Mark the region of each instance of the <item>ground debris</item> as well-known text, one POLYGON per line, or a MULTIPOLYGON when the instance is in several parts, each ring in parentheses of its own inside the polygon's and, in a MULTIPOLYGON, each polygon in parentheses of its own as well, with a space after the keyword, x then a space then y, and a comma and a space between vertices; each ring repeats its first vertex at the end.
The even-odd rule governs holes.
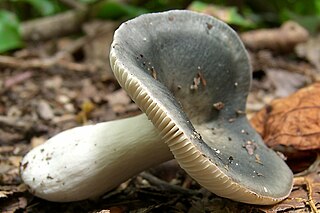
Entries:
POLYGON ((53 111, 51 107, 48 102, 44 100, 40 100, 38 103, 37 107, 37 111, 39 114, 40 118, 44 119, 45 120, 49 120, 53 119, 54 115, 53 111))
POLYGON ((312 38, 310 38, 307 42, 297 45, 295 51, 299 57, 306 58, 311 64, 315 66, 318 72, 320 72, 320 59, 319 61, 320 55, 320 35, 317 36, 312 38))
POLYGON ((251 61, 253 68, 254 71, 265 70, 273 69, 274 70, 282 70, 287 72, 300 74, 304 76, 304 78, 306 78, 308 82, 312 81, 316 81, 320 79, 319 72, 310 64, 303 61, 299 61, 293 60, 283 56, 279 57, 279 56, 273 54, 271 51, 267 50, 260 50, 256 52, 249 52, 250 54, 251 61))
POLYGON ((297 44, 307 41, 309 35, 308 31, 301 26, 297 23, 292 21, 288 21, 283 24, 280 28, 274 29, 260 29, 246 32, 239 34, 246 47, 252 50, 269 49, 278 52, 287 52, 292 51, 297 44))
POLYGON ((320 83, 316 83, 300 90, 296 93, 286 98, 274 100, 270 105, 258 113, 251 121, 254 126, 263 137, 268 146, 273 147, 280 145, 291 147, 301 150, 311 150, 320 148, 320 125, 319 121, 320 113, 320 83))
POLYGON ((253 155, 255 150, 257 149, 257 145, 252 141, 247 141, 243 146, 247 151, 249 155, 253 155))
POLYGON ((18 211, 18 210, 22 210, 26 208, 28 204, 27 199, 25 197, 21 196, 16 196, 18 197, 13 197, 9 199, 4 200, 0 205, 0 211, 3 213, 14 213, 18 211))
POLYGON ((319 212, 320 208, 320 178, 319 171, 320 173, 320 168, 318 168, 317 171, 311 173, 306 176, 300 177, 294 177, 294 184, 293 189, 291 193, 288 198, 281 202, 273 206, 262 207, 259 209, 266 213, 283 212, 310 212, 315 213, 319 212), (311 210, 305 210, 309 208, 311 210))
MULTIPOLYGON (((22 158, 31 148, 43 143, 52 136, 64 130, 87 123, 94 123, 126 117, 140 113, 138 108, 114 80, 108 64, 107 47, 111 42, 114 29, 119 25, 115 22, 93 21, 83 25, 83 35, 76 39, 64 37, 33 44, 26 44, 26 48, 7 55, 0 56, 0 206, 0 212, 85 212, 99 212, 103 213, 112 212, 240 212, 253 212, 277 210, 289 213, 292 209, 306 211, 315 206, 319 208, 319 177, 317 172, 312 171, 296 180, 294 189, 289 198, 281 203, 265 209, 254 205, 243 204, 219 197, 205 190, 183 171, 175 161, 151 169, 132 178, 94 201, 89 200, 70 203, 57 203, 49 202, 33 196, 27 192, 27 187, 21 181, 19 174, 19 165, 22 158)), ((261 87, 255 87, 256 91, 250 93, 252 99, 249 103, 249 110, 255 111, 260 109, 278 95, 272 89, 275 84, 282 85, 277 76, 270 72, 286 72, 284 79, 298 79, 289 85, 297 88, 316 79, 315 68, 306 62, 297 60, 281 55, 274 55, 275 49, 261 50, 257 51, 250 52, 255 73, 261 70, 267 73, 266 77, 271 84, 262 85, 260 80, 253 83, 261 87)), ((206 89, 207 83, 199 65, 190 82, 190 88, 195 93, 206 89)), ((244 146, 249 155, 256 158, 256 163, 261 164, 260 156, 254 152, 256 148, 254 144, 250 143, 244 146)), ((212 110, 219 109, 224 111, 223 103, 218 102, 217 106, 211 106, 212 110)), ((310 100, 303 100, 300 104, 317 99, 311 96, 310 100)), ((210 31, 213 27, 210 23, 205 26, 210 31)), ((241 82, 234 82, 234 87, 239 87, 241 82)), ((277 47, 282 50, 282 46, 277 43, 277 47)), ((311 155, 303 155, 306 160, 311 155)), ((178 89, 185 89, 178 85, 177 85, 178 89)), ((238 115, 245 113, 238 111, 238 115)), ((309 127, 315 123, 308 123, 309 127)), ((300 128, 301 135, 304 129, 300 128)), ((294 46, 291 42, 289 48, 294 46)), ((231 155, 229 162, 233 160, 231 155)))
POLYGON ((318 150, 320 149, 320 125, 319 121, 320 113, 320 84, 316 83, 302 89, 288 97, 274 100, 270 104, 255 115, 251 120, 251 122, 256 129, 261 135, 268 146, 271 147, 277 151, 282 152, 287 159, 287 162, 293 171, 297 172, 301 172, 309 167, 316 159, 318 150))

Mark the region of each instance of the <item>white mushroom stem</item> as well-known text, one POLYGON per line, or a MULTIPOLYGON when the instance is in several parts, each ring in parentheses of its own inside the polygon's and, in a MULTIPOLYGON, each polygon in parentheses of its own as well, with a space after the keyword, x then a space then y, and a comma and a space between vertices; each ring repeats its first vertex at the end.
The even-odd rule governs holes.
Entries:
POLYGON ((173 158, 173 157, 166 144, 163 143, 156 129, 144 114, 134 117, 92 125, 79 127, 64 131, 53 137, 43 144, 30 151, 23 159, 21 165, 21 176, 25 184, 27 184, 31 192, 37 196, 50 201, 63 202, 76 201, 96 197, 114 188, 126 180, 151 166, 156 165, 173 158))

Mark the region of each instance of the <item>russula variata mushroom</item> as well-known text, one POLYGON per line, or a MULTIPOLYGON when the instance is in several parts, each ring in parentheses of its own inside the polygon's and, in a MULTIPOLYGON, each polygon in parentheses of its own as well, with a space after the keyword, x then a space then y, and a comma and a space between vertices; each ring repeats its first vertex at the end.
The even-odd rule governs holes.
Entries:
POLYGON ((143 116, 117 121, 105 127, 97 128, 99 124, 93 127, 89 137, 83 132, 88 127, 80 127, 83 131, 74 129, 53 137, 51 141, 32 151, 23 159, 21 169, 23 180, 37 196, 54 201, 71 201, 99 195, 115 186, 131 176, 153 164, 172 158, 167 146, 183 169, 201 185, 217 195, 246 203, 259 204, 271 204, 281 201, 290 193, 292 186, 292 172, 277 154, 266 147, 260 137, 250 126, 244 113, 246 101, 251 80, 251 70, 247 54, 236 33, 225 24, 209 16, 188 11, 170 11, 166 12, 143 15, 122 24, 115 33, 110 54, 110 60, 115 75, 120 84, 148 117, 154 126, 143 116), (66 151, 61 145, 70 146, 77 141, 83 153, 79 154, 75 148, 66 151), (46 163, 42 149, 46 150, 51 159, 46 163), (95 148, 93 138, 101 148, 95 148), (134 135, 145 135, 140 140, 134 135), (53 158, 51 153, 61 153, 53 158), (121 167, 117 173, 114 165, 121 167), (114 143, 119 149, 113 151, 114 143), (131 133, 124 131, 125 125, 131 133), (57 140, 65 140, 58 145, 57 140), (62 153, 68 157, 61 158, 62 153), (124 147, 118 143, 125 143, 124 147), (134 163, 136 156, 138 163, 134 163))
POLYGON ((96 197, 115 187, 138 173, 150 167, 172 159, 173 157, 166 144, 162 143, 158 132, 144 114, 142 114, 134 117, 79 127, 64 131, 51 138, 43 144, 32 149, 23 159, 21 163, 20 173, 24 182, 29 188, 30 192, 41 198, 52 201, 61 202, 77 201, 96 197))

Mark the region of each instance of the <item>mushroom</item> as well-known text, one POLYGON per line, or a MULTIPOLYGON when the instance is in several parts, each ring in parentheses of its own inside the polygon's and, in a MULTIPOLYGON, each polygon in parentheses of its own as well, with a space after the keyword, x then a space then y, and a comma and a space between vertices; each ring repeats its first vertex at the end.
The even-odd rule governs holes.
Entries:
POLYGON ((267 148, 260 137, 249 124, 245 114, 245 106, 251 80, 251 69, 246 50, 236 33, 227 25, 209 16, 189 11, 170 11, 161 13, 144 15, 123 24, 115 32, 110 54, 111 67, 119 83, 158 129, 163 140, 168 146, 181 167, 203 187, 220 196, 247 203, 258 204, 272 204, 280 201, 287 197, 292 187, 292 172, 285 163, 275 152, 267 148))
POLYGON ((32 149, 23 159, 20 167, 20 171, 23 182, 28 186, 30 192, 39 197, 50 201, 63 202, 77 201, 91 198, 95 198, 112 189, 133 176, 146 169, 172 159, 173 157, 166 144, 162 143, 158 132, 145 115, 145 113, 134 117, 73 128, 62 132, 51 138, 43 144, 32 149))
POLYGON ((174 10, 160 13, 142 15, 121 25, 115 33, 110 53, 110 59, 113 71, 119 83, 127 92, 145 114, 136 117, 68 130, 53 137, 46 143, 36 148, 24 157, 21 166, 22 179, 30 187, 30 191, 42 198, 54 201, 73 201, 101 195, 137 173, 151 166, 175 157, 182 168, 201 185, 217 195, 242 202, 254 204, 273 204, 287 197, 292 187, 292 172, 277 154, 266 147, 261 138, 250 125, 245 114, 245 106, 251 79, 251 69, 247 54, 243 45, 235 32, 224 23, 212 17, 194 12, 174 10))

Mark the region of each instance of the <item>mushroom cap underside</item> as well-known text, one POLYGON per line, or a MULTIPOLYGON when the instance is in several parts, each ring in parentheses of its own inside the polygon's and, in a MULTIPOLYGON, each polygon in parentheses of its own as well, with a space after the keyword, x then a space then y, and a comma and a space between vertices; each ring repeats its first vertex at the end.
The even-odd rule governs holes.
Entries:
POLYGON ((247 54, 243 45, 235 32, 227 25, 210 16, 188 11, 174 11, 142 15, 121 25, 115 33, 110 54, 111 63, 114 73, 120 84, 159 130, 163 138, 183 169, 198 182, 203 186, 218 195, 242 202, 258 204, 270 204, 278 202, 288 196, 292 187, 292 172, 278 155, 266 147, 261 138, 250 126, 245 115, 245 105, 251 81, 251 69, 247 54))

